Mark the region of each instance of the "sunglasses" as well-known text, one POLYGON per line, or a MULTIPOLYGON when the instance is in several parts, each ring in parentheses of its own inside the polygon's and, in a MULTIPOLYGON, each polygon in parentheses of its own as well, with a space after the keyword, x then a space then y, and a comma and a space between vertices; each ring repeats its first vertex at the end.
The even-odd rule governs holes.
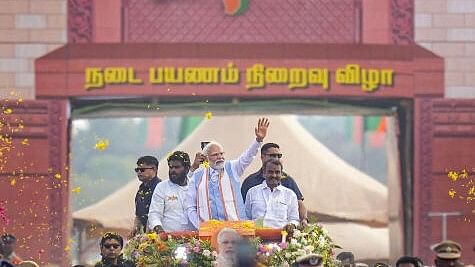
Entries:
POLYGON ((117 249, 121 246, 118 244, 104 244, 104 246, 103 244, 104 248, 109 249, 113 247, 115 249, 117 249))
POLYGON ((278 159, 282 158, 282 154, 280 153, 277 153, 273 154, 264 154, 270 157, 276 158, 280 158, 278 159))
POLYGON ((145 172, 145 170, 150 169, 155 169, 152 167, 149 167, 145 168, 136 168, 134 169, 136 173, 141 172, 145 172))

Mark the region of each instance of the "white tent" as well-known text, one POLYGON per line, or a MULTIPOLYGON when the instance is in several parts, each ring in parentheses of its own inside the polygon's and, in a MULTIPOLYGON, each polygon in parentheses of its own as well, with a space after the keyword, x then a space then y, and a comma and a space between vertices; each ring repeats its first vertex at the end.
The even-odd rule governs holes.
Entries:
MULTIPOLYGON (((379 182, 346 163, 318 141, 300 125, 295 116, 289 115, 269 116, 271 122, 265 142, 274 142, 279 144, 283 153, 284 168, 297 182, 305 198, 305 203, 309 211, 349 220, 387 224, 387 188, 379 182)), ((174 150, 188 151, 191 158, 200 148, 200 141, 206 141, 215 140, 223 144, 227 159, 237 158, 251 142, 254 137, 254 128, 257 123, 257 116, 220 116, 204 122, 174 150)), ((96 204, 90 206, 74 212, 72 219, 93 222, 105 228, 126 229, 131 228, 134 212, 134 205, 133 201, 139 182, 135 179, 122 188, 96 204)), ((159 176, 163 178, 168 176, 168 170, 165 156, 160 159, 159 176)), ((243 177, 258 170, 261 164, 260 158, 258 156, 247 169, 243 177)))
POLYGON ((366 259, 388 259, 389 255, 389 233, 387 227, 371 227, 366 225, 346 222, 347 223, 322 223, 323 227, 328 230, 329 234, 335 243, 342 247, 341 251, 351 251, 357 260, 366 259))

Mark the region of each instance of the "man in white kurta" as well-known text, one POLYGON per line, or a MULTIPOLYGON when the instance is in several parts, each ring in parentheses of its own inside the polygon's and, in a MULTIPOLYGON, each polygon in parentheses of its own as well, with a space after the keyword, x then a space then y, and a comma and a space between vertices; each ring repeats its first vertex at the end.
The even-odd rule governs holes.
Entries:
POLYGON ((176 151, 167 158, 169 169, 169 179, 158 184, 155 189, 153 194, 149 212, 148 224, 148 228, 158 232, 163 232, 185 231, 192 230, 193 226, 186 215, 185 202, 188 189, 188 181, 187 174, 190 168, 190 159, 187 153, 179 151, 176 151))
POLYGON ((277 159, 268 159, 263 166, 263 174, 265 178, 263 183, 251 188, 246 195, 245 207, 248 218, 255 221, 263 218, 263 226, 274 228, 281 228, 290 223, 298 224, 299 222, 298 204, 296 194, 291 190, 281 185, 280 182, 282 175, 282 163, 277 159))
POLYGON ((193 176, 190 180, 190 186, 187 197, 187 209, 188 217, 197 230, 201 222, 210 220, 233 221, 246 220, 247 218, 242 197, 240 193, 241 188, 240 177, 244 171, 251 163, 258 151, 267 133, 267 129, 269 125, 268 119, 262 118, 258 120, 255 130, 256 138, 249 147, 238 159, 232 160, 225 160, 223 147, 218 143, 212 142, 205 146, 203 151, 209 163, 209 166, 205 166, 194 171, 193 176))

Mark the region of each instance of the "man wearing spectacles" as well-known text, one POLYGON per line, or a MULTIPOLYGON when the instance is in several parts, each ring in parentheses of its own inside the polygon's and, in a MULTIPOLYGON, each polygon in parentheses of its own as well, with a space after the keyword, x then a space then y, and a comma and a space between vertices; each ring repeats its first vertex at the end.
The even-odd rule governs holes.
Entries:
POLYGON ((100 249, 102 258, 100 262, 96 263, 94 267, 135 267, 135 265, 132 261, 126 260, 122 257, 123 239, 119 234, 112 232, 106 232, 102 237, 100 243, 100 249))
POLYGON ((153 193, 157 184, 162 181, 157 177, 158 165, 158 161, 156 157, 150 156, 142 156, 137 161, 137 166, 135 169, 138 178, 142 183, 139 187, 135 197, 135 208, 136 206, 135 215, 134 226, 131 232, 130 237, 132 237, 140 233, 146 232, 146 229, 148 218, 149 209, 153 193))
POLYGON ((247 220, 243 200, 239 193, 240 187, 240 177, 253 160, 259 149, 267 133, 269 122, 267 118, 260 118, 255 129, 255 139, 250 146, 238 159, 232 160, 225 160, 223 146, 216 142, 211 142, 204 147, 203 152, 209 162, 209 166, 202 167, 196 170, 191 178, 187 196, 187 213, 190 220, 196 229, 199 229, 200 222, 211 220, 232 221, 247 220))
MULTIPOLYGON (((298 201, 298 206, 300 221, 303 225, 308 225, 307 211, 305 206, 303 202, 304 198, 297 184, 293 178, 286 173, 284 171, 281 181, 281 185, 292 190, 296 194, 298 201)), ((243 181, 241 189, 241 193, 244 200, 246 200, 246 196, 248 191, 253 187, 262 184, 265 179, 263 172, 263 167, 258 171, 250 175, 243 181)), ((281 159, 283 155, 280 151, 279 145, 274 143, 267 143, 262 146, 261 151, 261 160, 263 164, 268 160, 273 159, 281 159)))

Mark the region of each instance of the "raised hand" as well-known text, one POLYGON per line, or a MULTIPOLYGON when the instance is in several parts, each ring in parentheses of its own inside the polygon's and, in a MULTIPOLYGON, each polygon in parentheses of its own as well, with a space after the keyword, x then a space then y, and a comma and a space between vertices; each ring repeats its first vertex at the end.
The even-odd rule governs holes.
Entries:
POLYGON ((200 164, 201 164, 207 159, 205 155, 201 152, 197 152, 195 156, 195 158, 190 169, 192 172, 199 168, 200 164))
POLYGON ((261 118, 258 120, 258 124, 256 128, 255 127, 256 140, 261 143, 267 134, 267 130, 269 125, 269 120, 266 118, 261 118))

